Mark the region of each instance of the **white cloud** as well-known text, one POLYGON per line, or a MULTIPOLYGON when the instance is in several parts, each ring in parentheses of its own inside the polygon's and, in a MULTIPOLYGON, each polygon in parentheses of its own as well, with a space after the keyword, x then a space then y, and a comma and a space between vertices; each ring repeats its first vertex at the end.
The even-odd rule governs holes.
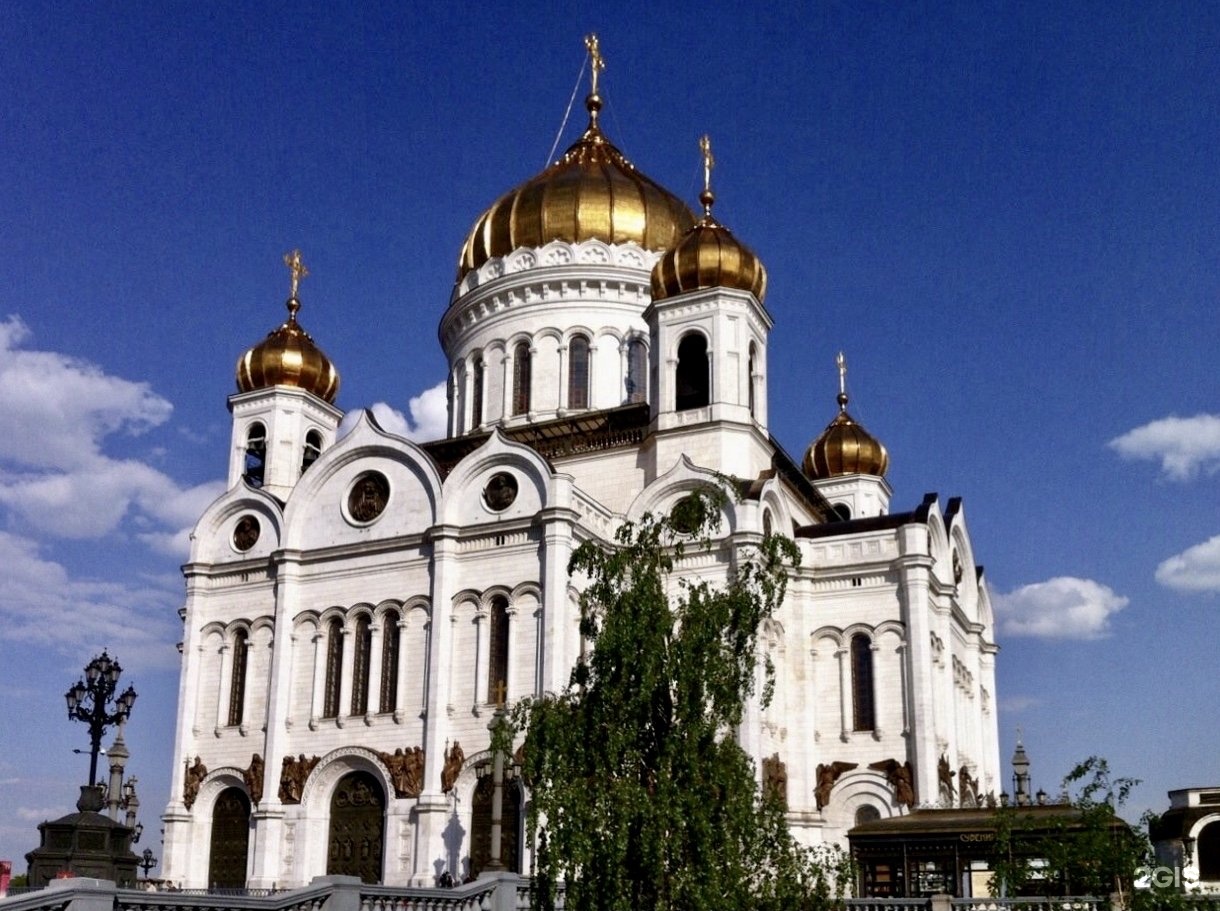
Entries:
POLYGON ((1186 481, 1201 471, 1210 475, 1220 471, 1220 415, 1201 414, 1186 418, 1169 416, 1136 428, 1110 441, 1107 445, 1126 459, 1159 460, 1163 474, 1172 480, 1186 481))
POLYGON ((46 808, 39 808, 17 807, 15 812, 17 817, 25 821, 37 823, 45 821, 58 819, 68 814, 70 810, 63 806, 54 806, 46 808))
POLYGON ((1036 707, 1041 704, 1041 700, 1035 697, 1018 695, 1014 695, 1000 699, 999 704, 999 708, 1003 711, 1011 713, 1019 713, 1032 708, 1036 707))
POLYGON ((1220 534, 1163 561, 1156 570, 1156 580, 1166 587, 1185 592, 1220 592, 1220 534))
POLYGON ((1108 636, 1110 617, 1129 603, 1129 599, 1117 594, 1110 588, 1092 580, 1069 577, 1059 577, 1021 587, 1010 593, 992 596, 1001 632, 1008 635, 1053 639, 1088 640, 1108 636))
POLYGON ((0 503, 40 532, 67 538, 98 538, 115 530, 129 514, 177 529, 195 520, 205 506, 224 489, 218 481, 182 490, 171 478, 142 461, 111 459, 101 451, 105 438, 121 431, 135 436, 166 421, 173 411, 170 403, 151 391, 148 385, 107 375, 96 365, 58 353, 18 348, 30 336, 29 329, 17 315, 0 322, 0 408, 0 503))
POLYGON ((162 580, 146 578, 122 582, 72 579, 63 565, 43 557, 36 542, 0 530, 0 609, 0 638, 70 656, 102 646, 122 653, 131 665, 146 668, 177 667, 179 659, 173 645, 180 631, 176 610, 182 601, 180 582, 171 586, 162 580))
MULTIPOLYGON (((447 430, 447 404, 446 385, 443 381, 408 400, 409 418, 385 402, 377 402, 369 408, 377 422, 387 432, 419 442, 426 442, 444 437, 447 430)), ((354 423, 359 411, 352 411, 344 418, 338 430, 338 437, 344 436, 354 423)))

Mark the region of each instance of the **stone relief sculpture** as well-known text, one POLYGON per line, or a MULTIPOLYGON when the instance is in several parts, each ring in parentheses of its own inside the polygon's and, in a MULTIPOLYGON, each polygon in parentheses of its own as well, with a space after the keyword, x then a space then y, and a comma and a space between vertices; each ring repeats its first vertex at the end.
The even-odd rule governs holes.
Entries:
POLYGON ((283 761, 279 793, 280 800, 286 804, 295 804, 300 803, 305 783, 313 770, 320 761, 320 757, 314 756, 308 760, 302 752, 297 759, 287 755, 283 761))
POLYGON ((954 782, 956 775, 949 763, 946 756, 942 754, 938 763, 939 798, 942 804, 947 807, 952 807, 955 801, 956 793, 954 782))
POLYGON ((441 775, 442 793, 448 793, 452 790, 458 776, 465 761, 465 756, 459 742, 455 741, 451 747, 447 748, 445 754, 445 762, 443 766, 441 775))
POLYGON ((889 759, 870 764, 868 768, 883 772, 886 776, 886 780, 894 791, 896 804, 910 809, 914 806, 916 799, 914 785, 913 772, 910 762, 899 763, 896 759, 889 759))
POLYGON ((776 796, 786 808, 787 806, 787 797, 788 779, 786 765, 780 758, 777 752, 770 757, 764 758, 762 764, 762 777, 764 794, 776 796))
POLYGON ((260 803, 263 790, 264 768, 264 761, 258 753, 253 753, 249 767, 243 773, 243 778, 251 801, 255 806, 260 803))
POLYGON ((183 787, 183 803, 186 809, 190 810, 196 800, 201 784, 208 774, 208 770, 197 754, 194 759, 194 764, 187 767, 183 787))
POLYGON ((835 784, 844 772, 857 768, 859 763, 836 762, 828 764, 818 764, 816 771, 815 799, 817 808, 821 812, 829 803, 831 793, 835 784))
POLYGON ((393 754, 378 752, 376 754, 386 766, 390 774, 396 797, 401 798, 417 798, 422 791, 425 755, 423 749, 419 746, 406 750, 398 747, 393 754))

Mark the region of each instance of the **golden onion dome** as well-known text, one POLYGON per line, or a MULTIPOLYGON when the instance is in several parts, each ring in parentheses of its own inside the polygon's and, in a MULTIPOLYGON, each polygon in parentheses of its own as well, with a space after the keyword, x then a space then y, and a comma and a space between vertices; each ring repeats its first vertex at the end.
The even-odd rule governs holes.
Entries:
POLYGON ((294 251, 284 258, 293 275, 291 295, 286 303, 289 314, 288 320, 268 334, 265 339, 245 352, 237 362, 236 379, 239 392, 246 392, 280 385, 298 387, 332 404, 338 393, 340 381, 337 369, 297 321, 296 317, 301 305, 297 295, 299 280, 308 274, 301 260, 299 251, 294 251))
POLYGON ((889 459, 885 446, 852 418, 846 409, 848 398, 844 388, 846 368, 842 353, 837 358, 840 375, 840 391, 837 397, 839 413, 806 451, 803 462, 805 476, 815 480, 850 474, 863 474, 883 477, 888 469, 889 459))
POLYGON ((642 173, 603 135, 596 118, 602 103, 595 90, 586 100, 590 118, 587 130, 553 165, 496 200, 475 222, 460 253, 457 276, 458 281, 493 258, 504 256, 519 248, 537 248, 557 239, 572 243, 595 239, 615 244, 632 242, 645 249, 660 252, 673 246, 694 221, 692 212, 681 200, 642 173))
POLYGON ((710 175, 713 164, 709 139, 706 135, 699 141, 704 159, 704 189, 700 196, 705 214, 675 245, 665 252, 654 266, 652 274, 652 298, 658 300, 697 290, 712 288, 732 288, 750 292, 762 303, 766 292, 766 271, 760 259, 712 216, 711 209, 715 199, 710 187, 710 175))

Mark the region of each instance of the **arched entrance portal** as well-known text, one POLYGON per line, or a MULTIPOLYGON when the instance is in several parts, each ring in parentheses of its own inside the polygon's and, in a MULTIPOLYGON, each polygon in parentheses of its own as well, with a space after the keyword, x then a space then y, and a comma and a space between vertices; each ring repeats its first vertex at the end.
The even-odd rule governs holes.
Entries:
POLYGON ((244 888, 246 884, 247 861, 249 840, 250 801, 242 789, 230 786, 221 792, 213 807, 209 860, 209 882, 212 886, 224 888, 244 888))
POLYGON ((358 771, 344 776, 337 784, 331 802, 328 847, 327 874, 356 876, 366 883, 381 883, 384 834, 385 792, 376 778, 368 772, 358 771))
MULTIPOLYGON (((489 863, 491 850, 492 801, 494 782, 488 765, 488 773, 478 779, 472 801, 471 854, 471 874, 476 877, 489 863)), ((519 839, 521 826, 521 807, 522 799, 520 786, 515 781, 504 781, 502 808, 501 859, 507 871, 520 873, 519 839)))

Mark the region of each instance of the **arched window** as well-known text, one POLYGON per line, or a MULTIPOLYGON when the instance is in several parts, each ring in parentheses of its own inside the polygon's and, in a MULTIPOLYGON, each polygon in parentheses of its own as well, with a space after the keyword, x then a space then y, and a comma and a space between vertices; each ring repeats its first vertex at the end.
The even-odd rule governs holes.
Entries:
POLYGON ((513 388, 512 415, 526 414, 530 410, 531 382, 531 374, 530 345, 526 342, 522 342, 515 345, 513 359, 513 388))
POLYGON ((676 369, 676 410, 687 410, 707 406, 710 401, 709 375, 706 337, 697 332, 691 332, 683 337, 678 347, 678 363, 676 369))
POLYGON ((455 409, 455 397, 456 385, 455 376, 451 373, 448 379, 446 391, 447 413, 449 421, 451 435, 457 435, 460 431, 460 419, 456 416, 455 409))
POLYGON ((1202 829, 1198 837, 1196 847, 1199 866, 1199 873, 1201 881, 1210 882, 1220 880, 1220 822, 1211 822, 1202 829))
POLYGON ((871 731, 875 729, 875 715, 873 681, 873 659, 872 644, 868 636, 858 633, 851 638, 851 656, 853 711, 853 729, 857 731, 871 731))
POLYGON ((397 683, 399 675, 399 614, 392 610, 386 612, 382 620, 382 637, 383 647, 380 673, 381 683, 379 712, 384 713, 394 712, 397 708, 397 683))
POLYGON ((751 416, 755 416, 756 398, 756 345, 751 341, 748 351, 748 408, 751 416))
POLYGON ((264 482, 267 440, 266 439, 266 430, 263 424, 255 421, 250 427, 247 436, 244 472, 243 476, 250 487, 261 488, 264 482))
POLYGON ((569 344, 568 409, 583 409, 589 407, 589 366, 590 346, 589 341, 584 335, 577 335, 572 338, 569 344))
POLYGON ((248 632, 244 629, 238 629, 234 636, 233 647, 228 725, 237 726, 243 724, 246 681, 249 653, 248 632))
POLYGON ((363 715, 367 713, 370 672, 371 632, 370 620, 367 614, 362 614, 356 619, 353 665, 353 682, 351 700, 351 715, 363 715))
POLYGON ((874 806, 870 804, 863 804, 856 810, 855 817, 855 824, 860 825, 871 822, 877 821, 881 818, 879 810, 874 806))
POLYGON ((306 434, 304 450, 301 468, 303 474, 319 457, 322 444, 321 434, 316 430, 311 430, 306 434))
POLYGON ((491 703, 500 704, 507 699, 507 676, 509 656, 509 632, 508 601, 503 597, 497 597, 492 601, 490 613, 488 675, 488 699, 491 703))
POLYGON ((763 515, 763 531, 764 537, 770 537, 773 533, 773 528, 772 515, 770 509, 765 509, 763 515))
POLYGON ((471 429, 477 429, 483 422, 483 403, 484 369, 483 359, 480 355, 474 360, 472 380, 472 406, 471 429))
POLYGON ((342 622, 336 618, 327 623, 327 632, 326 673, 322 716, 328 718, 338 717, 343 650, 342 622))
POLYGON ((642 339, 634 338, 628 343, 627 358, 626 398, 627 403, 638 403, 647 401, 647 379, 648 361, 647 348, 642 339))
POLYGON ((832 510, 839 520, 848 521, 852 518, 851 507, 846 503, 837 503, 832 506, 832 510))

